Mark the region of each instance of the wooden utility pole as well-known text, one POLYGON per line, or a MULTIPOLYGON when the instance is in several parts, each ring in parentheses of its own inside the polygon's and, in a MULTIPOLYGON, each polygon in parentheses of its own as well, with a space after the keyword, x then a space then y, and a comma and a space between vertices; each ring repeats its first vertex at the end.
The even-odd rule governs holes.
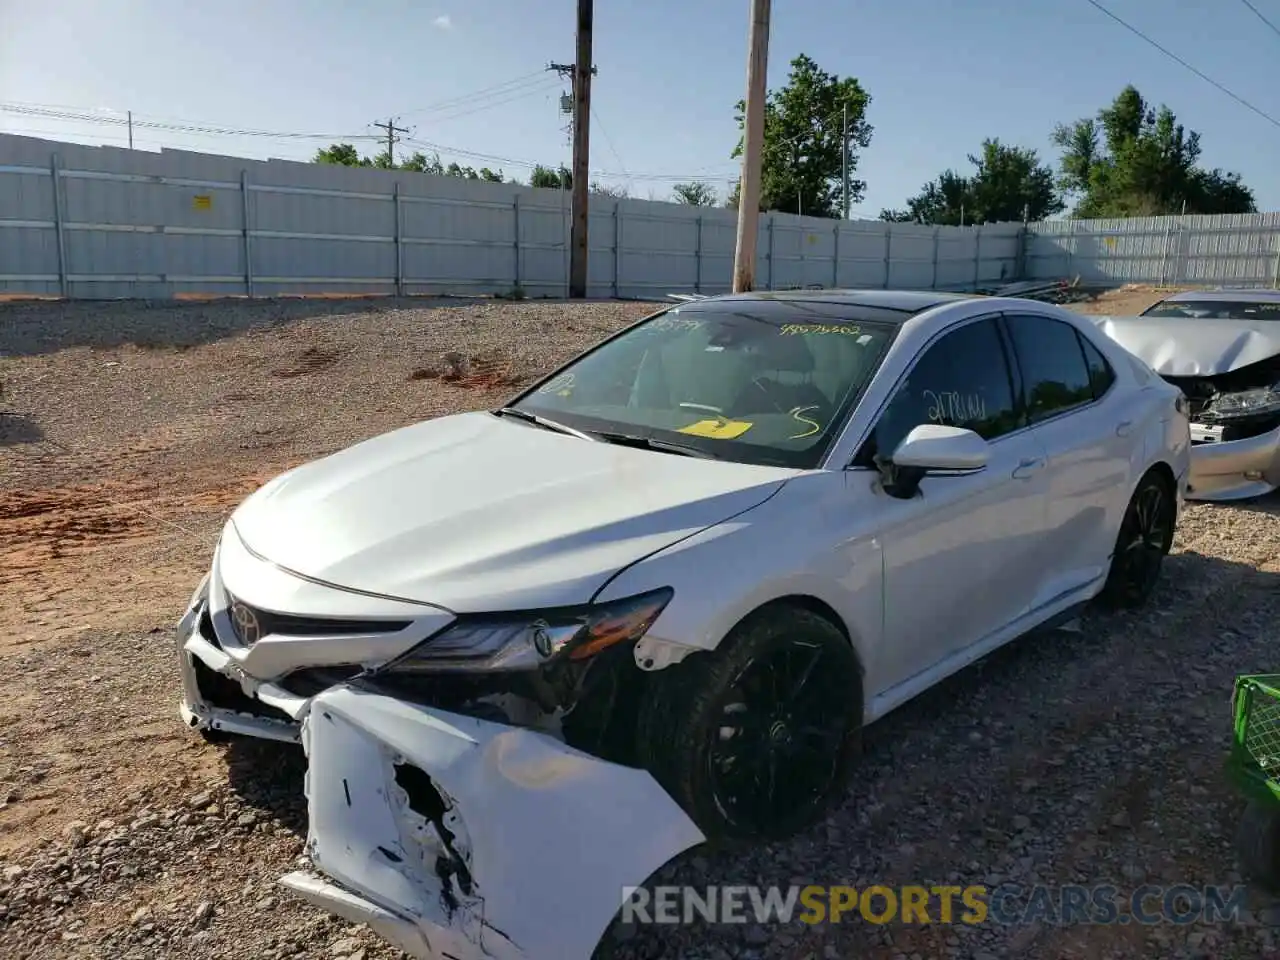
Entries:
POLYGON ((739 197, 733 285, 735 294, 753 290, 756 260, 764 132, 764 111, 767 88, 767 62, 771 0, 751 0, 744 145, 739 197))
POLYGON ((401 128, 396 125, 394 118, 390 118, 386 123, 380 123, 376 122, 372 125, 386 131, 387 137, 387 144, 386 149, 389 167, 394 168, 394 160, 393 149, 398 140, 397 133, 408 133, 408 128, 401 128))
POLYGON ((573 90, 574 106, 572 192, 572 219, 569 294, 570 298, 581 299, 587 296, 588 259, 588 240, 590 87, 593 72, 592 47, 593 0, 578 0, 575 66, 573 90))
POLYGON ((849 164, 850 154, 848 109, 847 102, 842 109, 842 209, 843 219, 848 220, 850 211, 850 185, 851 187, 849 164))

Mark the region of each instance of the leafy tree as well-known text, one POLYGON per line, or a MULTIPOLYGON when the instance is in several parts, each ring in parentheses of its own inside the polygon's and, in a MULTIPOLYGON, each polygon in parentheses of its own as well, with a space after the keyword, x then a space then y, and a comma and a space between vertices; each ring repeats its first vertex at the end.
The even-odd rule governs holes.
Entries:
POLYGON ((372 165, 372 161, 360 156, 354 145, 347 143, 338 143, 318 150, 312 162, 357 167, 367 167, 372 165))
POLYGON ((1200 168, 1197 164, 1201 154, 1200 135, 1177 122, 1176 115, 1165 104, 1156 109, 1132 85, 1125 87, 1112 103, 1093 117, 1056 126, 1052 140, 1062 151, 1058 180, 1063 189, 1078 198, 1072 215, 1079 217, 1119 217, 1178 214, 1255 213, 1256 205, 1252 191, 1242 183, 1239 174, 1200 168))
POLYGON ((399 163, 394 163, 388 151, 383 150, 373 158, 361 157, 352 144, 334 144, 317 151, 313 162, 359 167, 407 171, 499 183, 504 183, 502 170, 495 172, 486 167, 476 170, 469 166, 464 167, 454 162, 445 167, 438 154, 428 156, 420 151, 399 163))
MULTIPOLYGON (((766 102, 762 160, 761 209, 795 212, 813 216, 839 216, 843 200, 842 178, 844 154, 842 112, 847 107, 849 133, 850 204, 865 196, 866 183, 853 177, 857 167, 857 149, 868 148, 874 130, 864 117, 871 98, 856 78, 830 75, 804 54, 793 59, 786 86, 769 94, 766 102)), ((736 117, 741 130, 745 127, 745 101, 738 101, 736 117)), ((744 143, 741 137, 731 156, 741 157, 744 143)))
POLYGON ((610 186, 597 181, 591 183, 589 189, 591 193, 616 200, 627 199, 630 195, 626 186, 610 186))
POLYGON ((557 169, 536 165, 533 170, 528 184, 532 187, 539 187, 557 189, 570 189, 572 182, 571 171, 562 165, 557 169))
POLYGON ((711 184, 699 181, 685 183, 679 183, 674 186, 672 197, 675 202, 680 204, 698 207, 711 207, 717 204, 717 192, 711 184))
POLYGON ((918 195, 908 200, 907 210, 883 210, 880 215, 881 220, 951 225, 1021 220, 1026 215, 1032 220, 1041 220, 1062 211, 1066 206, 1055 188, 1053 169, 1040 162, 1035 150, 1004 145, 997 138, 983 141, 981 153, 967 157, 976 169, 971 176, 965 177, 951 170, 944 171, 937 179, 926 184, 918 195))

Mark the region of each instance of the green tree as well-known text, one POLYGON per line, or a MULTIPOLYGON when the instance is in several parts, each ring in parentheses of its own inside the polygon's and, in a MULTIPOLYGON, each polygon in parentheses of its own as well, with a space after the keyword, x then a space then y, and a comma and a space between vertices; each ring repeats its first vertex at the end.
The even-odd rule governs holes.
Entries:
POLYGON ((590 193, 604 197, 611 198, 616 200, 627 199, 631 196, 628 189, 625 185, 609 185, 596 181, 590 184, 589 189, 590 193))
MULTIPOLYGON (((849 139, 850 204, 857 202, 865 195, 866 183, 854 177, 858 161, 857 150, 868 148, 874 130, 864 117, 871 98, 855 77, 842 78, 825 72, 805 54, 792 59, 786 85, 769 94, 765 105, 764 144, 762 154, 761 209, 795 212, 813 216, 839 216, 843 200, 842 180, 844 149, 842 134, 843 111, 847 108, 849 139)), ((745 102, 738 101, 736 117, 741 130, 745 124, 745 102)), ((731 156, 741 157, 744 143, 741 137, 731 156)))
POLYGON ((537 165, 533 169, 528 186, 558 189, 570 189, 572 182, 571 172, 562 165, 557 169, 537 165))
POLYGON ((1241 182, 1239 174, 1201 168, 1197 165, 1201 154, 1200 133, 1187 130, 1168 106, 1153 107, 1131 84, 1094 117, 1056 126, 1052 139, 1062 152, 1058 173, 1060 186, 1077 200, 1072 214, 1077 217, 1121 217, 1178 214, 1212 214, 1256 212, 1253 192, 1241 182))
POLYGON ((1025 214, 1033 221, 1045 219, 1065 209, 1065 204, 1056 190, 1052 168, 1040 162, 1035 150, 1004 145, 998 139, 990 138, 982 143, 981 153, 967 157, 976 169, 971 176, 965 177, 951 170, 944 171, 937 179, 926 184, 918 195, 909 199, 906 210, 883 210, 880 215, 881 220, 951 225, 1022 220, 1025 214))
POLYGON ((312 162, 355 167, 365 167, 372 166, 372 161, 360 156, 354 145, 347 143, 337 143, 318 150, 312 162))
POLYGON ((717 192, 711 184, 699 181, 684 183, 677 183, 673 188, 672 197, 675 202, 680 204, 698 207, 711 207, 717 205, 717 192))

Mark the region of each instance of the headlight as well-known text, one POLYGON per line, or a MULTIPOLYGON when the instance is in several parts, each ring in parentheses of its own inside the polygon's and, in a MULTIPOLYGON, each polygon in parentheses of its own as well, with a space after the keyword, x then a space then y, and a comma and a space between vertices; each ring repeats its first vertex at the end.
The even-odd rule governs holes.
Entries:
POLYGON ((1230 418, 1280 412, 1280 384, 1269 387, 1232 393, 1219 394, 1206 408, 1204 412, 1219 417, 1230 418))
POLYGON ((614 645, 643 637, 674 594, 669 587, 605 604, 508 615, 464 615, 456 623, 383 666, 377 673, 434 673, 448 671, 509 671, 530 669, 557 658, 583 661, 614 645))

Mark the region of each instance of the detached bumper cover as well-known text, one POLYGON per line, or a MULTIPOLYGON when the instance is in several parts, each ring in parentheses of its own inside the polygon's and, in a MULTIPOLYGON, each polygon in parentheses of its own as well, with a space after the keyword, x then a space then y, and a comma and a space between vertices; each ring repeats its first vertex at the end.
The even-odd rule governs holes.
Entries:
POLYGON ((1211 443, 1198 443, 1192 446, 1189 500, 1235 500, 1260 496, 1280 487, 1280 427, 1267 433, 1245 439, 1211 443))
POLYGON ((638 886, 669 860, 706 838, 648 773, 599 760, 544 734, 415 705, 344 685, 313 697, 302 725, 302 741, 308 755, 309 854, 324 878, 306 872, 286 875, 281 882, 309 902, 371 928, 416 958, 570 960, 589 958, 623 901, 625 887, 638 886))

